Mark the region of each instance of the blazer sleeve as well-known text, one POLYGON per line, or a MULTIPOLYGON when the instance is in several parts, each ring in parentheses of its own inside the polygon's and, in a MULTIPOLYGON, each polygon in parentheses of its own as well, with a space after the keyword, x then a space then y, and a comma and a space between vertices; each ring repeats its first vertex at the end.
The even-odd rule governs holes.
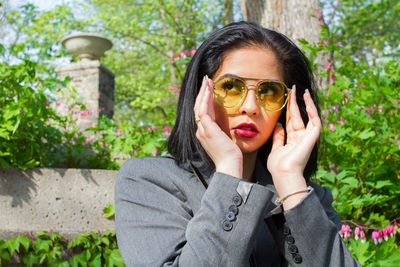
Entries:
POLYGON ((265 219, 266 222, 272 234, 282 253, 288 262, 290 266, 330 266, 334 267, 345 266, 362 266, 352 256, 338 232, 341 227, 341 222, 337 213, 331 205, 333 200, 331 191, 314 183, 308 183, 313 187, 312 191, 297 205, 289 210, 282 212, 280 207, 272 211, 265 219))
MULTIPOLYGON (((265 187, 260 185, 245 182, 237 178, 221 173, 215 173, 207 189, 202 197, 200 207, 194 215, 187 202, 185 195, 176 186, 168 169, 141 159, 134 159, 127 162, 123 165, 118 175, 115 190, 115 198, 116 212, 115 217, 117 241, 123 260, 127 266, 248 266, 250 256, 255 240, 258 225, 263 221, 265 213, 274 193, 265 187)), ((181 180, 189 177, 180 177, 181 180)))

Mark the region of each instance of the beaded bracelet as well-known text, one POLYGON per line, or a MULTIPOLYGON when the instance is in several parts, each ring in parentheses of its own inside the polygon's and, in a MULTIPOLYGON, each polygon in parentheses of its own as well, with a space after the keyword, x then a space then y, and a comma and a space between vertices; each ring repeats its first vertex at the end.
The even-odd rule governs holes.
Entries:
POLYGON ((305 189, 304 189, 297 191, 294 192, 289 194, 282 198, 278 199, 275 200, 275 204, 278 206, 282 205, 285 200, 291 196, 295 195, 296 194, 307 192, 309 192, 313 189, 311 188, 313 187, 309 186, 305 189))

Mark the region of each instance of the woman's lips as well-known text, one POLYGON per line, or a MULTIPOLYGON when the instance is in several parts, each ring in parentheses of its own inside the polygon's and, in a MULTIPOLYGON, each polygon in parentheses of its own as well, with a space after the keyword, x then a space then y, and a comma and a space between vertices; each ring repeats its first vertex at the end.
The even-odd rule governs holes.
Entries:
POLYGON ((250 123, 242 123, 234 128, 234 130, 235 134, 241 137, 247 138, 251 138, 257 135, 258 134, 258 130, 256 126, 254 124, 250 123))

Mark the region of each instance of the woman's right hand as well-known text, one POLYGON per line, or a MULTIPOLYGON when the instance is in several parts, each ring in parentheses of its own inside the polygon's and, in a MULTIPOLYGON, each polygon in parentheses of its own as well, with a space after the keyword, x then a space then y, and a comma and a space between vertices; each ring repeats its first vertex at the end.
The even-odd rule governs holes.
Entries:
POLYGON ((243 156, 239 147, 224 133, 216 122, 215 117, 213 95, 213 81, 206 76, 203 80, 203 82, 195 102, 194 111, 197 128, 196 136, 207 153, 213 161, 216 167, 216 171, 228 174, 241 179, 243 175, 243 156))

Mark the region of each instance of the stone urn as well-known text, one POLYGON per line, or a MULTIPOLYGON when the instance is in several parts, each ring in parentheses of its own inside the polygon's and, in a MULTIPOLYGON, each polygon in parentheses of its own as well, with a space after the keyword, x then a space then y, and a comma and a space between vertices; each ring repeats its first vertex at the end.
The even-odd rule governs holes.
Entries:
POLYGON ((99 60, 102 55, 103 55, 105 51, 109 50, 112 46, 112 42, 108 39, 96 34, 88 33, 75 33, 77 34, 72 34, 65 37, 61 40, 62 45, 72 54, 78 57, 81 61, 92 60, 99 60))

